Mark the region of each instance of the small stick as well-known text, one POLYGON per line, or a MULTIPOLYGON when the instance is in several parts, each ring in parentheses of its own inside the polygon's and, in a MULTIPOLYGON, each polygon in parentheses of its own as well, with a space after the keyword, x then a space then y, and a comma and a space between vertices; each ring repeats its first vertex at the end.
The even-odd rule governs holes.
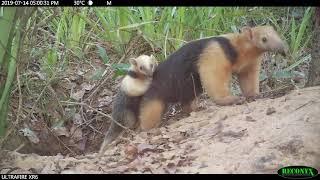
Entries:
POLYGON ((69 104, 78 105, 85 106, 101 115, 110 119, 119 126, 128 131, 135 134, 134 131, 133 131, 126 127, 122 125, 118 122, 114 120, 111 116, 100 111, 96 109, 85 103, 70 102, 66 101, 62 101, 60 102, 69 104))

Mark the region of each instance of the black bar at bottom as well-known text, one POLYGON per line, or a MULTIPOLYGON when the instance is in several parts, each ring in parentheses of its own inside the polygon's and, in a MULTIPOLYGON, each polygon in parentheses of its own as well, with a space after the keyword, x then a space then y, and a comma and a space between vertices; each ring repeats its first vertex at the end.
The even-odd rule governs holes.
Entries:
POLYGON ((171 175, 174 179, 175 176, 179 176, 183 177, 183 176, 192 178, 197 176, 201 176, 204 179, 209 179, 211 180, 215 178, 222 179, 222 178, 233 179, 237 179, 241 178, 250 179, 250 178, 255 179, 261 178, 272 179, 285 179, 276 174, 251 174, 253 175, 247 174, 157 174, 141 174, 141 172, 137 174, 49 174, 29 174, 9 175, 1 174, 0 179, 4 180, 15 179, 34 179, 38 180, 47 179, 54 179, 59 178, 59 180, 74 178, 84 179, 89 178, 95 178, 93 179, 97 180, 101 179, 104 180, 109 177, 113 177, 118 178, 122 176, 125 177, 134 176, 138 176, 140 180, 142 180, 145 178, 149 178, 151 177, 155 179, 156 179, 158 175, 161 178, 165 177, 170 179, 171 175))

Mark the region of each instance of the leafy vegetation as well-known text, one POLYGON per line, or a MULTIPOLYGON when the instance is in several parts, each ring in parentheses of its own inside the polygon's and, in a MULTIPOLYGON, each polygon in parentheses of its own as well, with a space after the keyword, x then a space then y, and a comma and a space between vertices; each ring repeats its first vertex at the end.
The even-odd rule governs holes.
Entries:
MULTIPOLYGON (((122 7, 120 8, 83 8, 79 9, 75 8, 42 9, 44 15, 44 19, 52 17, 48 24, 48 30, 56 36, 54 50, 57 54, 58 46, 63 44, 72 54, 80 59, 84 59, 85 51, 93 47, 91 46, 98 41, 110 42, 115 49, 117 54, 125 54, 126 46, 136 30, 149 43, 153 50, 160 49, 160 53, 157 53, 158 59, 163 60, 172 52, 186 42, 195 39, 222 34, 223 33, 239 31, 238 30, 249 23, 257 25, 268 24, 275 26, 282 36, 286 38, 291 50, 292 57, 294 58, 293 63, 300 58, 302 52, 309 44, 312 33, 310 33, 310 22, 313 11, 312 8, 269 8, 263 7, 247 8, 233 7, 225 8, 221 7, 213 8, 199 7, 195 8, 185 7, 156 8, 142 7, 122 7)), ((52 54, 48 53, 48 61, 54 61, 48 64, 54 64, 55 60, 51 58, 52 54)), ((101 55, 101 48, 98 53, 101 55)), ((106 57, 101 60, 106 61, 106 57)))
POLYGON ((11 87, 15 78, 17 59, 19 59, 20 46, 21 46, 24 36, 24 32, 22 31, 25 27, 34 9, 22 10, 15 8, 5 8, 1 7, 1 13, 2 17, 0 17, 0 26, 2 27, 0 35, 0 74, 7 78, 2 79, 0 77, 0 136, 4 135, 7 124, 7 119, 9 100, 11 87))
POLYGON ((13 39, 12 35, 8 37, 8 34, 12 34, 13 33, 9 33, 13 31, 12 24, 14 22, 14 18, 16 10, 15 8, 11 8, 4 12, 2 7, 1 6, 2 18, 0 21, 0 26, 5 28, 3 28, 2 32, 4 32, 0 34, 0 68, 1 76, 3 72, 8 74, 8 78, 6 79, 6 83, 2 82, 3 80, 0 83, 1 83, 0 90, 1 95, 0 104, 0 135, 3 136, 7 123, 6 119, 7 119, 8 104, 9 96, 9 90, 12 83, 13 78, 15 71, 15 59, 11 57, 10 59, 11 52, 11 51, 6 52, 7 48, 7 47, 12 48, 11 44, 13 39), (9 66, 8 64, 9 60, 11 63, 10 64, 9 66), (11 58, 13 60, 11 61, 10 61, 11 58), (6 70, 5 72, 3 71, 6 70))
MULTIPOLYGON (((43 66, 50 65, 49 69, 56 70, 50 66, 56 66, 58 54, 62 46, 68 50, 68 55, 72 55, 76 57, 80 60, 87 59, 86 52, 96 46, 101 57, 105 64, 108 60, 108 52, 102 55, 103 52, 98 42, 109 42, 119 55, 126 53, 126 47, 135 32, 142 36, 149 44, 153 50, 160 49, 160 52, 156 54, 159 60, 163 60, 171 53, 183 44, 188 41, 209 36, 213 36, 225 33, 238 31, 240 27, 250 24, 258 25, 267 24, 273 25, 287 41, 289 45, 293 59, 292 64, 300 58, 305 48, 309 45, 312 33, 311 32, 310 22, 313 11, 312 8, 284 8, 257 7, 253 8, 233 7, 224 8, 222 7, 211 8, 201 7, 192 8, 188 7, 160 7, 156 8, 142 7, 123 7, 119 8, 48 8, 43 8, 37 16, 42 15, 42 23, 47 22, 47 27, 38 27, 46 29, 47 34, 43 36, 53 35, 55 38, 53 43, 46 44, 47 48, 52 50, 47 51, 43 66)), ((60 58, 59 61, 65 61, 60 58)))

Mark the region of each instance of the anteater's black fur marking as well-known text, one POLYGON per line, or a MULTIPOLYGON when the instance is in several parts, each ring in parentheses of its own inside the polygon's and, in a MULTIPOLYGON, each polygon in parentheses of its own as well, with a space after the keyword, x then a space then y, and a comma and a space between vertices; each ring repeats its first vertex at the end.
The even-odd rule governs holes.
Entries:
POLYGON ((217 41, 223 50, 228 59, 233 63, 235 63, 236 60, 238 56, 238 52, 236 50, 232 45, 228 39, 223 37, 214 37, 214 40, 217 41))
POLYGON ((232 45, 228 39, 224 37, 212 37, 210 38, 202 39, 190 42, 186 44, 172 54, 163 62, 158 65, 153 75, 153 80, 150 87, 145 94, 144 97, 145 100, 158 98, 166 103, 174 103, 179 102, 183 104, 190 103, 196 96, 200 95, 203 91, 198 70, 197 63, 199 56, 208 45, 210 42, 215 41, 218 43, 223 50, 227 58, 233 63, 237 60, 238 54, 236 50, 232 45))
POLYGON ((138 78, 138 74, 135 72, 131 70, 130 69, 127 73, 127 75, 133 78, 138 78))

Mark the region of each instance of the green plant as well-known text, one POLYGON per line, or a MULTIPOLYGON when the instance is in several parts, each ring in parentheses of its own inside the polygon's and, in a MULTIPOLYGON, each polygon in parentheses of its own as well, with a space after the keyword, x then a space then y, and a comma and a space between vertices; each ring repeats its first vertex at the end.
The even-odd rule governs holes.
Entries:
POLYGON ((10 90, 12 86, 15 77, 17 60, 19 59, 19 52, 22 45, 23 38, 24 32, 21 30, 25 29, 27 23, 34 9, 30 9, 17 11, 17 8, 11 7, 6 8, 2 8, 3 16, 0 20, 1 31, 0 36, 0 71, 2 75, 7 78, 3 81, 5 82, 0 81, 0 136, 4 136, 7 124, 7 117, 8 105, 10 94, 10 90))
POLYGON ((300 48, 306 45, 309 41, 311 37, 311 34, 307 34, 306 32, 307 28, 310 24, 310 18, 313 12, 312 11, 310 7, 308 8, 307 8, 304 14, 301 22, 297 23, 292 16, 291 32, 290 34, 291 38, 291 42, 290 47, 294 58, 297 58, 300 48), (302 40, 305 39, 304 41, 302 40))

